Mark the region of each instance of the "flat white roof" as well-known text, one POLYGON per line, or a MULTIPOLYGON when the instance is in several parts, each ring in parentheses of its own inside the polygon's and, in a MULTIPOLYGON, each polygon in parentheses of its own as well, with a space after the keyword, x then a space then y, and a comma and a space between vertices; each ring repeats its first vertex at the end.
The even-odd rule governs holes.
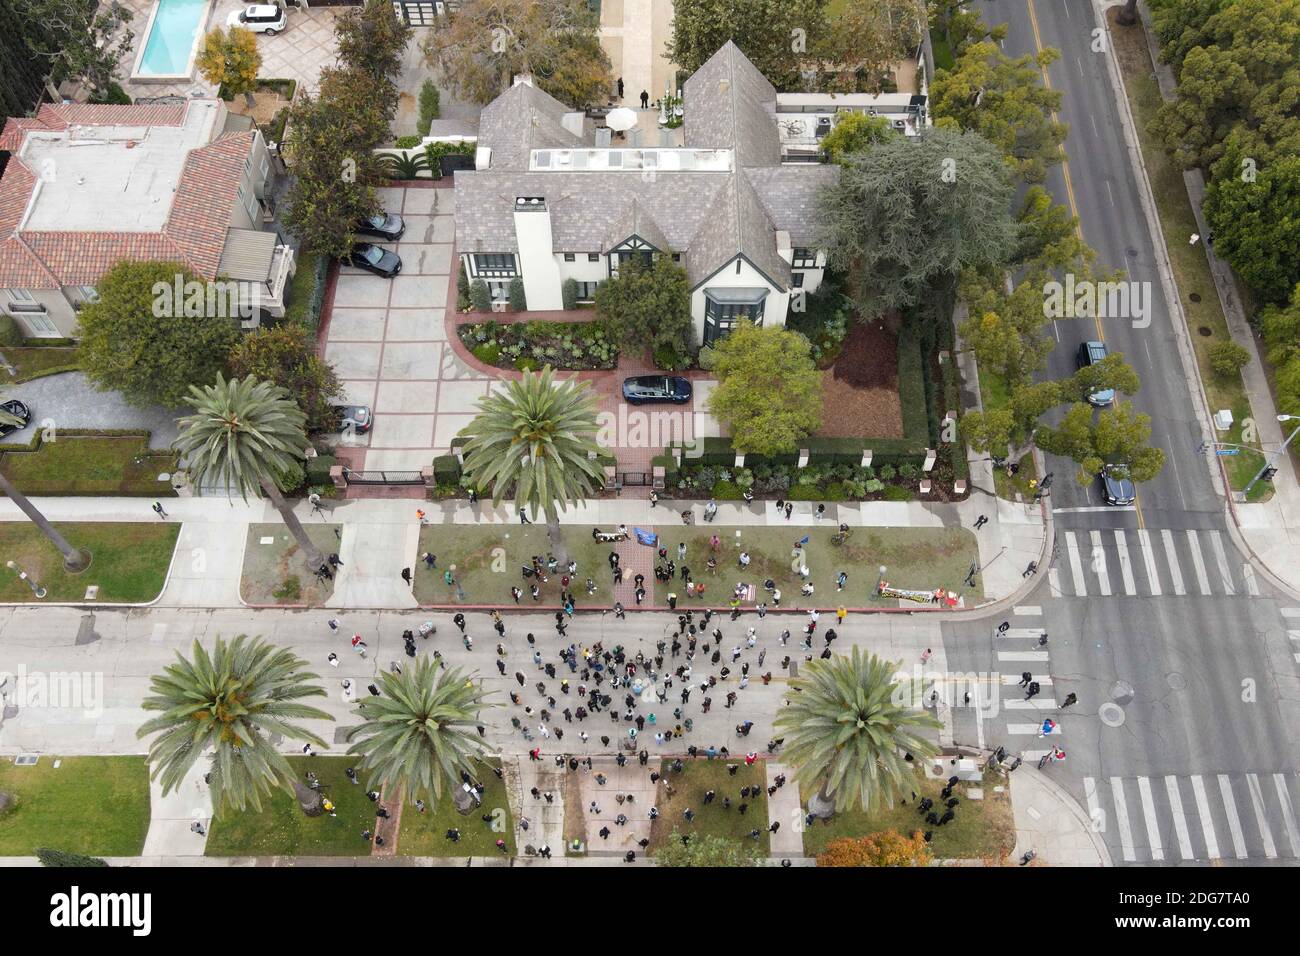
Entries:
POLYGON ((166 222, 188 152, 211 142, 219 112, 215 101, 191 101, 182 126, 127 127, 123 126, 75 126, 64 132, 29 133, 20 155, 37 176, 38 182, 21 229, 35 231, 93 231, 160 232, 166 222))
POLYGON ((700 149, 684 148, 588 148, 531 150, 529 171, 590 171, 595 172, 640 171, 644 170, 726 172, 732 169, 732 151, 728 149, 700 149))

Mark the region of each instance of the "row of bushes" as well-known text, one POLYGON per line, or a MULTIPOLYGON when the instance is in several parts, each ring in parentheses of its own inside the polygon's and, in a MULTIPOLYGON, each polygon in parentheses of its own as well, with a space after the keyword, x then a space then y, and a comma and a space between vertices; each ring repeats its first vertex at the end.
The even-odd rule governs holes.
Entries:
POLYGON ((673 473, 671 484, 681 493, 710 497, 719 500, 740 500, 747 490, 756 496, 774 496, 796 501, 824 501, 831 502, 880 498, 884 500, 911 500, 915 495, 912 487, 923 475, 919 464, 909 461, 896 466, 888 463, 864 467, 847 463, 810 465, 802 469, 790 464, 760 464, 753 467, 731 468, 689 462, 673 473))
POLYGON ((297 268, 287 291, 287 304, 283 321, 300 323, 315 332, 318 328, 328 281, 328 277, 331 261, 328 257, 300 250, 297 268))
MULTIPOLYGON (((838 464, 859 465, 864 451, 871 448, 873 465, 891 464, 897 467, 910 462, 919 466, 924 460, 926 446, 906 439, 823 438, 812 437, 800 442, 801 447, 809 451, 809 465, 838 464)), ((736 453, 729 438, 722 437, 709 437, 697 440, 694 447, 684 447, 683 461, 716 466, 730 466, 734 464, 736 453)), ((747 455, 745 461, 746 467, 771 466, 797 466, 799 456, 797 452, 770 456, 747 455)), ((673 461, 671 452, 655 459, 657 464, 673 461)))
POLYGON ((523 323, 498 323, 493 321, 463 325, 457 330, 462 341, 481 362, 497 367, 521 370, 534 369, 547 365, 560 369, 610 369, 617 363, 618 349, 611 328, 602 320, 578 323, 534 321, 523 323))

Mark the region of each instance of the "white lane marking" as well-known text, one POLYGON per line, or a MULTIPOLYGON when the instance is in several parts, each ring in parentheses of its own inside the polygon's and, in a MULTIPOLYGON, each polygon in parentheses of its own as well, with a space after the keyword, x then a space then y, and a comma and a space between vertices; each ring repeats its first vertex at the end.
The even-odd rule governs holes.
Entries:
POLYGON ((1288 629, 1287 632, 1289 638, 1294 641, 1300 641, 1300 629, 1288 629))
POLYGON ((1147 575, 1150 592, 1153 596, 1160 596, 1162 592, 1154 550, 1150 537, 1149 531, 1140 528, 1137 533, 1147 575))
POLYGON ((1282 811, 1284 824, 1292 857, 1300 856, 1300 834, 1297 830, 1296 820, 1284 774, 1274 773, 1274 781, 1282 811))
POLYGON ((1199 775, 1192 775, 1190 779, 1206 845, 1208 859, 1220 859, 1217 840, 1203 778, 1199 775))
POLYGON ((1126 595, 1136 595, 1136 587, 1125 535, 1122 529, 1114 529, 1114 534, 1122 579, 1126 595))
POLYGON ((1260 596, 1260 592, 1253 567, 1248 563, 1242 564, 1242 576, 1244 581, 1247 594, 1251 596, 1260 596))
MULTIPOLYGON (((1001 676, 1003 686, 1018 685, 1021 683, 1021 678, 1013 674, 1005 674, 1001 676)), ((1038 682, 1041 686, 1051 686, 1053 682, 1051 676, 1034 676, 1034 680, 1038 682)))
POLYGON ((1116 809, 1116 817, 1119 828, 1122 853, 1125 862, 1135 862, 1137 858, 1134 849, 1132 834, 1123 789, 1123 780, 1119 777, 1110 777, 1110 783, 1113 801, 1116 809))
POLYGON ((1000 639, 1038 639, 1044 631, 1040 628, 1008 628, 1010 629, 996 635, 1000 639))
POLYGON ((1042 616, 1042 606, 1033 606, 1023 605, 1013 607, 1013 614, 1020 616, 1042 616))
POLYGON ((1300 608, 1290 607, 1286 608, 1281 608, 1280 610, 1281 616, 1289 618, 1296 617, 1300 617, 1300 608))
POLYGON ((1110 182, 1108 179, 1105 183, 1106 188, 1111 205, 1114 207, 1116 206, 1115 200, 1110 182))
POLYGON ((1191 551, 1194 568, 1201 593, 1205 596, 1211 595, 1207 571, 1200 548, 1198 536, 1196 530, 1188 530, 1186 533, 1191 551))
POLYGON ((999 651, 997 656, 999 661, 1045 661, 1049 659, 1049 654, 1045 651, 1021 651, 1017 652, 999 651))
POLYGON ((1136 777, 1142 806, 1148 841, 1153 860, 1164 860, 1164 852, 1149 779, 1144 776, 1136 777))
POLYGON ((1271 831, 1266 820, 1262 791, 1256 774, 1250 773, 1245 775, 1257 824, 1264 847, 1265 856, 1270 859, 1275 859, 1277 855, 1271 831))
POLYGON ((1077 539, 1074 532, 1068 530, 1065 534, 1068 557, 1076 595, 1081 596, 1087 596, 1087 591, 1078 546, 1077 539))
POLYGON ((1247 853, 1244 840, 1244 836, 1232 793, 1231 784, 1228 775, 1220 774, 1218 780, 1221 794, 1234 846, 1235 854, 1238 859, 1247 859, 1247 853))
POLYGON ((1050 567, 1048 573, 1050 595, 1054 598, 1062 597, 1062 593, 1059 572, 1056 567, 1050 567))
MULTIPOLYGON (((1031 724, 1007 723, 1006 731, 1009 735, 1022 736, 1040 736, 1042 729, 1042 723, 1031 724)), ((1058 721, 1056 727, 1046 736, 1060 736, 1063 732, 1058 721)))
POLYGON ((1234 596, 1236 591, 1223 545, 1220 532, 1211 530, 1209 534, 1211 546, 1225 590, 1225 595, 1234 596))
POLYGON ((977 734, 977 744, 980 750, 984 750, 984 744, 985 738, 983 724, 983 719, 984 709, 981 701, 982 689, 980 683, 975 683, 973 694, 975 705, 975 711, 977 734))
POLYGON ((1194 856, 1176 777, 1172 776, 1165 776, 1165 782, 1174 822, 1175 831, 1179 847, 1180 858, 1184 860, 1192 860, 1194 856))
POLYGON ((1007 710, 1025 709, 1038 710, 1060 710, 1057 702, 1053 699, 1033 698, 1029 700, 1019 699, 1003 700, 1002 707, 1007 710))
POLYGON ((1102 596, 1108 596, 1112 594, 1109 578, 1105 552, 1102 546, 1100 531, 1094 530, 1089 533, 1091 545, 1091 559, 1093 571, 1097 575, 1099 591, 1102 596))
POLYGON ((1186 590, 1177 557, 1172 531, 1168 530, 1161 530, 1161 536, 1170 572, 1175 595, 1182 596, 1186 594, 1186 590))
POLYGON ((1096 780, 1091 777, 1084 777, 1085 797, 1089 812, 1090 821, 1093 832, 1104 832, 1104 812, 1101 807, 1096 788, 1096 780))
POLYGON ((1136 512, 1136 505, 1122 506, 1114 506, 1106 505, 1104 506, 1088 506, 1057 508, 1053 509, 1054 514, 1092 513, 1109 512, 1113 513, 1126 512, 1136 512))

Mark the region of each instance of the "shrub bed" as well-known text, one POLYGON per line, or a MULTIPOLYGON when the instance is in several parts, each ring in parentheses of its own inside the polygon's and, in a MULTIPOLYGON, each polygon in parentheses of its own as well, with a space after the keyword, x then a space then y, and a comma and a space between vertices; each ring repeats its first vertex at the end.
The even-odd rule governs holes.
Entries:
POLYGON ((547 365, 557 369, 570 370, 611 369, 617 364, 618 348, 608 324, 601 320, 579 323, 536 321, 506 324, 491 322, 462 325, 458 330, 461 340, 479 360, 494 367, 514 369, 537 368, 547 365))

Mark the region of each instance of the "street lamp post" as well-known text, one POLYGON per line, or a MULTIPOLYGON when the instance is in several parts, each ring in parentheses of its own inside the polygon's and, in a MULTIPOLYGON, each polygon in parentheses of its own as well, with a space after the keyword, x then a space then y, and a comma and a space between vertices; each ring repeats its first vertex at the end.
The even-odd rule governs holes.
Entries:
POLYGON ((44 599, 47 595, 48 591, 32 578, 14 561, 11 560, 6 562, 6 567, 18 574, 19 578, 28 585, 35 597, 39 599, 44 599))
POLYGON ((876 587, 877 594, 879 595, 882 583, 883 582, 887 571, 887 567, 882 565, 878 570, 878 577, 876 587))
MULTIPOLYGON (((1270 463, 1274 457, 1284 454, 1287 447, 1300 431, 1300 426, 1297 426, 1278 449, 1269 454, 1265 455, 1265 460, 1263 465, 1242 491, 1243 498, 1247 498, 1253 485, 1270 469, 1270 463)), ((1284 414, 1277 416, 1277 421, 1282 422, 1296 420, 1300 420, 1300 416, 1284 414)))

